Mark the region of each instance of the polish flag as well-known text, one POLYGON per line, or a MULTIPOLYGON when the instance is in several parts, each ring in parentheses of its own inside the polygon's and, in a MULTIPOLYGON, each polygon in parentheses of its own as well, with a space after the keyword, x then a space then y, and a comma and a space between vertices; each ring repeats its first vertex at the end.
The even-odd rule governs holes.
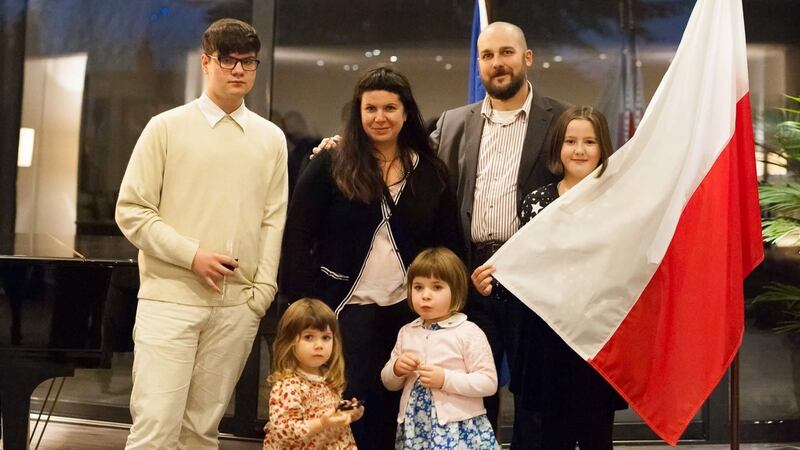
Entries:
POLYGON ((665 442, 674 445, 735 356, 743 335, 743 280, 763 258, 747 73, 745 38, 741 0, 698 0, 674 59, 649 105, 634 136, 610 160, 608 169, 599 179, 591 175, 550 205, 508 241, 490 261, 497 267, 496 278, 541 317, 583 358, 603 375, 665 442))

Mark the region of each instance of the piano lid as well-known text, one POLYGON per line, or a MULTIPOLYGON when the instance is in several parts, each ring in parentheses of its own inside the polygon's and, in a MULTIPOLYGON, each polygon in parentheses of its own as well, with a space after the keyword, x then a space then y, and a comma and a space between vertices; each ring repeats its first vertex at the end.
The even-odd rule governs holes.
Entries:
POLYGON ((17 234, 13 255, 0 255, 0 370, 13 359, 25 358, 48 359, 57 353, 62 358, 102 354, 104 348, 113 348, 115 336, 131 336, 131 326, 119 325, 120 317, 134 314, 138 284, 138 271, 136 265, 136 249, 121 236, 82 236, 66 238, 43 234, 17 234))
POLYGON ((37 259, 53 260, 97 262, 118 265, 136 265, 137 252, 136 248, 122 236, 92 235, 64 236, 57 236, 50 234, 39 234, 19 233, 15 235, 14 249, 11 255, 0 255, 0 260, 37 259))

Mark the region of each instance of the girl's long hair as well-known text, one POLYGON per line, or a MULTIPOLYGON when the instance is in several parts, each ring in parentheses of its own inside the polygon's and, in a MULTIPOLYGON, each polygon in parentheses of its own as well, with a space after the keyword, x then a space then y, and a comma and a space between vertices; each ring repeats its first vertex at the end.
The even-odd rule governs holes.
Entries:
POLYGON ((270 385, 295 374, 299 369, 294 352, 294 345, 302 331, 309 328, 324 331, 329 328, 333 334, 333 343, 331 356, 324 366, 326 368, 325 379, 328 385, 336 392, 341 394, 345 386, 345 368, 338 322, 334 313, 329 307, 320 300, 304 298, 293 302, 287 309, 278 323, 276 340, 273 344, 271 372, 267 380, 270 385))
POLYGON ((398 137, 399 157, 405 174, 410 174, 413 165, 411 152, 415 151, 420 157, 433 160, 441 180, 445 184, 447 175, 445 166, 436 157, 430 143, 428 134, 418 106, 413 96, 410 85, 406 77, 390 67, 379 67, 367 71, 359 80, 354 90, 346 123, 343 141, 337 150, 332 152, 332 176, 338 188, 347 199, 366 203, 370 203, 381 199, 385 188, 383 177, 370 139, 364 131, 361 120, 361 101, 364 93, 370 91, 387 91, 397 95, 404 106, 406 118, 398 137))

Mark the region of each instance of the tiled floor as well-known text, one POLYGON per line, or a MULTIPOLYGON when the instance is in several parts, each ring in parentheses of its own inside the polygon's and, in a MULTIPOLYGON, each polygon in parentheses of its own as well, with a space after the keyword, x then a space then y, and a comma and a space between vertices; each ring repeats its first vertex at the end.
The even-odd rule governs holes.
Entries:
MULTIPOLYGON (((796 418, 800 416, 800 353, 791 350, 785 338, 768 331, 748 327, 741 351, 741 391, 742 407, 741 412, 743 420, 796 418)), ((131 354, 116 354, 112 370, 78 370, 75 376, 66 380, 60 403, 82 403, 120 409, 127 408, 131 383, 130 376, 131 354)), ((127 430, 123 428, 103 428, 65 424, 50 424, 39 449, 65 450, 118 449, 123 447, 127 430)), ((222 450, 259 449, 259 441, 226 440, 220 445, 222 450)), ((749 450, 775 450, 800 449, 800 445, 761 444, 757 445, 743 445, 739 448, 749 450)), ((637 423, 642 422, 632 410, 618 412, 617 417, 618 422, 637 423)), ((507 405, 503 408, 502 423, 510 424, 514 412, 507 405)), ((726 449, 730 446, 704 445, 681 445, 679 448, 726 449)), ((665 449, 670 447, 663 445, 628 446, 619 445, 625 449, 665 449)), ((46 390, 48 383, 43 383, 33 397, 41 397, 46 390)), ((262 383, 259 399, 267 395, 267 385, 262 383)), ((262 363, 261 372, 267 373, 266 357, 262 363)), ((265 417, 266 411, 261 410, 260 417, 265 417)), ((261 400, 260 405, 262 409, 266 402, 261 400)), ((104 420, 121 420, 108 417, 104 420)))
MULTIPOLYGON (((774 420, 800 417, 800 351, 792 351, 785 336, 768 331, 748 327, 741 350, 741 379, 740 383, 741 401, 741 416, 743 420, 769 419, 774 420)), ((78 370, 75 377, 67 378, 61 398, 61 403, 76 402, 127 408, 131 384, 130 373, 132 361, 132 353, 115 354, 112 370, 78 370)), ((260 417, 266 417, 267 386, 262 375, 259 396, 260 417)), ((642 422, 631 409, 617 413, 617 422, 642 422)), ((33 397, 42 397, 47 389, 47 383, 43 383, 33 397)), ((513 412, 503 410, 503 420, 510 423, 513 412)), ((266 374, 269 369, 265 357, 261 365, 261 373, 266 374)))
MULTIPOLYGON (((128 428, 84 425, 80 425, 68 423, 49 423, 39 446, 39 450, 119 450, 124 448, 128 432, 128 428)), ((261 448, 261 441, 250 441, 238 439, 234 440, 224 436, 220 443, 220 450, 255 450, 261 448)), ((39 432, 37 432, 30 445, 30 449, 34 449, 39 439, 39 432)), ((4 447, 0 443, 0 450, 4 447)))
MULTIPOLYGON (((740 444, 739 448, 742 450, 800 450, 800 442, 793 443, 770 443, 748 444, 740 444)), ((619 448, 623 450, 656 450, 673 448, 668 445, 663 443, 655 443, 651 444, 639 444, 635 445, 619 444, 615 445, 615 448, 619 448)), ((676 448, 683 449, 706 450, 716 450, 731 449, 731 444, 679 444, 676 448)))
MULTIPOLYGON (((64 423, 50 423, 38 449, 40 450, 117 450, 123 448, 128 429, 120 427, 107 427, 80 425, 64 423)), ((220 443, 220 450, 256 450, 261 448, 261 442, 254 440, 229 439, 224 436, 220 443)), ((740 450, 800 450, 800 443, 792 444, 744 444, 740 446, 740 450)), ((619 445, 615 447, 625 450, 646 450, 669 449, 667 445, 657 445, 619 445)), ((712 450, 730 449, 730 445, 678 445, 679 449, 712 450)), ((33 449, 39 436, 37 432, 31 447, 33 449)))

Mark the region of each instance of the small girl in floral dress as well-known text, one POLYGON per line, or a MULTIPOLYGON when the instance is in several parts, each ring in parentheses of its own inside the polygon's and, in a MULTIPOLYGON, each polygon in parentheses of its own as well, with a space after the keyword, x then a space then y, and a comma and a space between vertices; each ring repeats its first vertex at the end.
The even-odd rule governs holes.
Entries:
POLYGON ((484 333, 460 311, 466 301, 468 281, 464 265, 454 253, 444 248, 423 250, 412 263, 408 271, 408 301, 419 318, 401 328, 390 358, 381 372, 382 381, 389 390, 403 389, 398 417, 398 428, 395 448, 405 450, 441 450, 450 449, 479 450, 500 448, 487 417, 482 398, 494 394, 497 389, 497 375, 490 346, 484 333))
POLYGON ((342 401, 341 394, 344 388, 344 367, 338 323, 332 310, 320 300, 302 299, 291 304, 279 322, 276 341, 273 346, 272 373, 268 380, 272 385, 269 402, 269 421, 265 427, 264 450, 332 450, 357 449, 349 424, 363 417, 364 408, 356 400, 342 401))

